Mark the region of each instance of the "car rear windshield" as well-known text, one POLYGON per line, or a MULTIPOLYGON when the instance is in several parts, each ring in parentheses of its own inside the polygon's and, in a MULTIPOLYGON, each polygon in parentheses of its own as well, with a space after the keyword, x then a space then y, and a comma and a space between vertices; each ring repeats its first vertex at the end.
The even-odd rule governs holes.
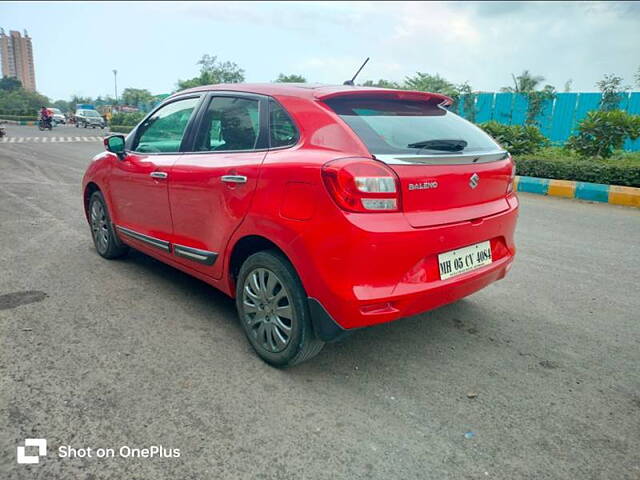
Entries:
POLYGON ((484 152, 494 152, 501 149, 485 132, 469 122, 443 108, 428 102, 391 99, 352 97, 327 99, 325 103, 345 121, 365 144, 372 154, 391 154, 426 155, 451 154, 451 150, 446 149, 447 141, 455 146, 454 150, 461 153, 484 152))

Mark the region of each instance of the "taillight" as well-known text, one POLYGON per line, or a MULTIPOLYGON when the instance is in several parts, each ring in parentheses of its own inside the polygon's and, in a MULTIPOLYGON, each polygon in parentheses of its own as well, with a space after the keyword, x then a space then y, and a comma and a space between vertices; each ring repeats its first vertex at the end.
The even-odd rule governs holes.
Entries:
POLYGON ((512 192, 513 192, 513 184, 515 180, 516 172, 516 166, 512 158, 510 158, 511 164, 511 170, 506 192, 508 194, 512 192))
POLYGON ((399 181, 394 171, 385 165, 374 160, 358 159, 349 158, 331 161, 324 165, 322 169, 322 177, 327 189, 339 207, 345 210, 355 212, 384 212, 399 211, 401 207, 399 181))

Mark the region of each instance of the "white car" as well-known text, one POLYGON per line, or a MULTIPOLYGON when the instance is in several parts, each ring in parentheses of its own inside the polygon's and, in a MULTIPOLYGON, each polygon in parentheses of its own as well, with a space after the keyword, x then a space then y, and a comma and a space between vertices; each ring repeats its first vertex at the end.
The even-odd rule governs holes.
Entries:
POLYGON ((60 109, 52 107, 46 107, 53 113, 52 118, 54 125, 62 124, 66 124, 66 118, 64 114, 62 113, 60 109))

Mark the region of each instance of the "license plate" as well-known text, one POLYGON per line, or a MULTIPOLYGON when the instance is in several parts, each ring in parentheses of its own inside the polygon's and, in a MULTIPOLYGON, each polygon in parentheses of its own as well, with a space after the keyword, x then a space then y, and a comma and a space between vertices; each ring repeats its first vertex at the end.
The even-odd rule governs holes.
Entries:
POLYGON ((444 280, 476 269, 488 265, 492 263, 490 242, 486 241, 474 245, 443 253, 438 255, 440 278, 444 280))

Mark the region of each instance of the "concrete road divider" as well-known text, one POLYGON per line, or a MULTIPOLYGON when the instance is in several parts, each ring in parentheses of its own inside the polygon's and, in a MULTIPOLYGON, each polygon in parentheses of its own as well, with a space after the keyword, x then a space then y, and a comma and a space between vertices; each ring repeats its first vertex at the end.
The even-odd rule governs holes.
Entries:
POLYGON ((631 206, 640 208, 640 188, 572 181, 540 178, 523 176, 516 176, 514 183, 514 189, 515 191, 569 198, 575 198, 583 200, 602 202, 620 205, 631 206))

